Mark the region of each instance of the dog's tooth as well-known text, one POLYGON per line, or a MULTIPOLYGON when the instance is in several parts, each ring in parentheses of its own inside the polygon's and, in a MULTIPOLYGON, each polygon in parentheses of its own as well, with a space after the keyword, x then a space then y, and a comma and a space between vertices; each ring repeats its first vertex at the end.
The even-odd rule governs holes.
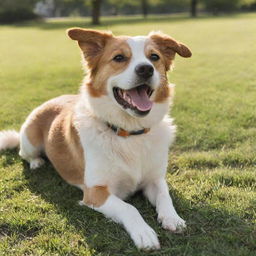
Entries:
POLYGON ((118 89, 118 93, 120 97, 123 97, 121 89, 118 89))
POLYGON ((125 91, 123 95, 123 96, 125 100, 128 100, 129 96, 125 91))
POLYGON ((128 94, 128 100, 129 104, 133 105, 132 104, 132 100, 130 96, 128 94))
POLYGON ((130 95, 128 94, 124 91, 123 97, 125 101, 127 101, 129 104, 133 104, 131 103, 132 101, 130 95))

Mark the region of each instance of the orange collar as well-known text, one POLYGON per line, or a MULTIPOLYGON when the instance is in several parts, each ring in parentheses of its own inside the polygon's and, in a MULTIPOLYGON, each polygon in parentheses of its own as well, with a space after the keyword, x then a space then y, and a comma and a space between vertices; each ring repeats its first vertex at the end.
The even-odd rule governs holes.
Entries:
POLYGON ((123 129, 119 127, 117 127, 114 125, 107 123, 107 126, 113 130, 117 135, 123 137, 127 137, 133 135, 139 135, 147 133, 150 131, 150 128, 145 128, 140 130, 134 131, 130 131, 130 132, 123 129))

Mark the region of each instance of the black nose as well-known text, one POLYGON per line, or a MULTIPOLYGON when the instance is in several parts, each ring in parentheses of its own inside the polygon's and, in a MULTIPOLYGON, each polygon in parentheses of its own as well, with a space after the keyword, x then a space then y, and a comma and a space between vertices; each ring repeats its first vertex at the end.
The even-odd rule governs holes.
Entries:
POLYGON ((152 65, 144 64, 140 64, 135 67, 135 71, 138 76, 143 78, 146 79, 150 78, 153 74, 154 73, 154 69, 152 65))

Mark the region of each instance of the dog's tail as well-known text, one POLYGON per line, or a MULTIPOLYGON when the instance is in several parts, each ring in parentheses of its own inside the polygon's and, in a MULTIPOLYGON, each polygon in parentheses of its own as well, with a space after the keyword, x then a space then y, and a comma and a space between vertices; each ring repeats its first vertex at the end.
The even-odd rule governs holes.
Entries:
POLYGON ((19 146, 20 142, 20 137, 18 132, 14 130, 7 130, 3 131, 0 131, 0 151, 2 150, 15 148, 19 146))

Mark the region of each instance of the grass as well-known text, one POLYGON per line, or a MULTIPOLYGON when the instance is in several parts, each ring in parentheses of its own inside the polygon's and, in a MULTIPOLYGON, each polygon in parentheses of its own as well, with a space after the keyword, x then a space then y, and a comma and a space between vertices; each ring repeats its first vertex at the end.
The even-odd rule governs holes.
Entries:
MULTIPOLYGON (((169 172, 167 177, 176 207, 181 216, 187 221, 188 229, 184 234, 171 234, 164 230, 157 224, 155 211, 139 193, 128 200, 139 209, 145 219, 157 232, 162 246, 161 251, 145 253, 137 251, 129 237, 123 229, 92 210, 76 205, 82 196, 81 192, 62 181, 49 163, 35 172, 29 170, 28 165, 19 158, 16 150, 2 152, 0 158, 0 255, 167 255, 208 255, 245 256, 256 255, 256 174, 256 102, 255 98, 256 68, 256 14, 245 14, 226 17, 190 19, 185 17, 175 16, 151 17, 145 21, 137 17, 110 19, 104 20, 106 25, 98 28, 111 30, 116 34, 127 34, 131 35, 144 34, 151 30, 162 30, 190 46, 193 52, 193 59, 182 59, 177 57, 175 71, 169 75, 170 80, 176 84, 176 95, 172 113, 178 127, 177 140, 170 152, 169 172)), ((73 19, 40 23, 31 23, 0 27, 1 54, 0 63, 0 129, 14 128, 18 129, 30 111, 43 102, 58 95, 77 92, 82 76, 80 64, 80 54, 76 45, 65 36, 65 29, 72 26, 88 26, 88 20, 73 19)))

